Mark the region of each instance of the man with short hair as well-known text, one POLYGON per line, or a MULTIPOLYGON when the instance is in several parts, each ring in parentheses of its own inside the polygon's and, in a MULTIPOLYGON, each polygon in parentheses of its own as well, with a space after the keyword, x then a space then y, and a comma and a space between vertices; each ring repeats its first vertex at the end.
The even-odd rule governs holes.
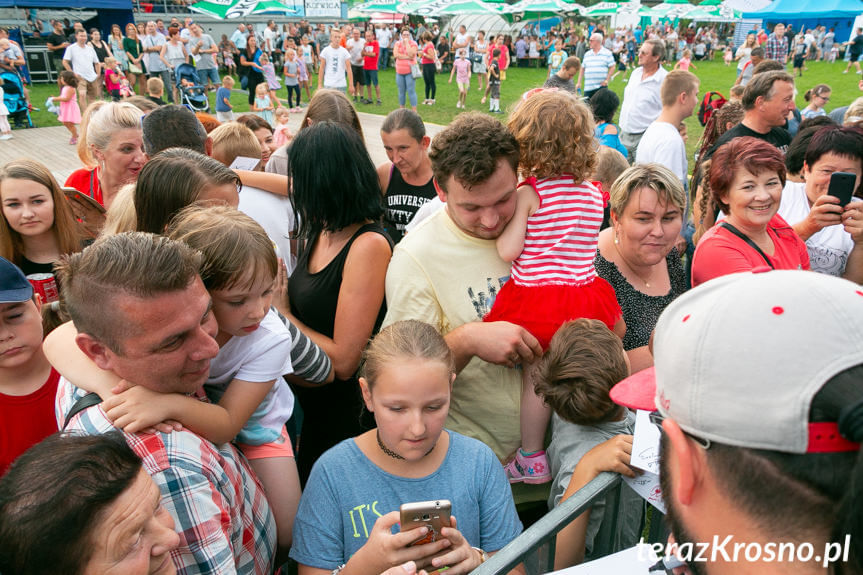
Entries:
POLYGON ((764 49, 761 47, 753 47, 750 53, 750 60, 745 64, 740 74, 735 82, 735 85, 741 85, 745 87, 751 80, 753 76, 755 67, 763 61, 764 61, 764 49))
POLYGON ((562 89, 574 94, 576 93, 575 86, 573 79, 579 72, 581 65, 580 60, 574 56, 570 56, 564 60, 560 69, 549 77, 542 87, 562 89))
POLYGON ((664 57, 664 46, 661 40, 652 39, 645 41, 638 51, 639 67, 632 71, 625 88, 619 118, 621 132, 620 140, 629 152, 629 159, 634 159, 642 136, 650 124, 656 120, 662 110, 661 86, 668 72, 661 64, 664 57))
POLYGON ((379 65, 379 69, 384 71, 387 67, 389 62, 390 45, 392 40, 392 33, 388 25, 380 25, 375 31, 375 35, 380 48, 379 65))
MULTIPOLYGON (((64 258, 57 266, 64 290, 64 300, 77 332, 76 342, 81 351, 100 368, 155 393, 197 394, 208 377, 211 360, 218 354, 217 330, 210 297, 199 276, 203 256, 185 245, 157 235, 135 232, 101 238, 82 252, 64 258)), ((273 552, 276 542, 275 523, 264 493, 244 456, 230 443, 216 445, 185 429, 168 433, 123 433, 128 444, 143 461, 144 468, 161 490, 161 505, 172 517, 181 536, 180 545, 171 555, 175 567, 182 573, 243 573, 268 575, 272 572, 273 552)), ((81 402, 86 393, 61 377, 56 406, 58 423, 67 420, 66 431, 93 435, 109 433, 115 429, 100 406, 81 402)))
MULTIPOLYGON (((515 365, 529 363, 542 354, 538 341, 522 327, 506 322, 483 323, 482 319, 490 309, 495 296, 510 275, 510 264, 499 257, 495 242, 515 214, 519 146, 513 135, 496 119, 478 112, 459 114, 432 142, 430 156, 438 197, 446 204, 404 237, 396 247, 387 272, 386 286, 387 314, 383 324, 415 318, 435 326, 446 339, 454 354, 457 372, 447 427, 480 440, 490 446, 501 460, 511 455, 520 444, 519 419, 521 376, 515 365)), ((544 501, 547 495, 541 487, 520 484, 513 487, 516 500, 544 501)))
POLYGON ((81 111, 86 110, 91 100, 95 101, 101 98, 101 65, 93 47, 87 41, 87 33, 83 29, 76 31, 76 43, 67 47, 63 57, 63 65, 65 69, 73 72, 78 80, 77 92, 81 111))
POLYGON ((232 34, 230 39, 234 44, 239 51, 244 51, 246 48, 247 36, 247 32, 245 24, 239 23, 236 30, 232 34))
POLYGON ((142 136, 145 152, 149 158, 168 148, 178 147, 187 148, 209 156, 212 152, 212 142, 203 126, 193 112, 184 106, 178 105, 167 105, 157 108, 142 118, 142 136))
POLYGON ((151 78, 157 77, 161 79, 166 90, 166 95, 169 102, 173 104, 173 90, 168 88, 172 85, 171 78, 171 70, 166 60, 161 54, 162 48, 166 42, 165 36, 158 32, 156 23, 152 21, 148 21, 145 26, 145 34, 142 40, 143 53, 146 57, 146 68, 148 77, 151 78))
POLYGON ((263 33, 263 43, 262 50, 272 57, 272 53, 277 50, 277 40, 278 32, 274 20, 268 20, 263 33))
POLYGON ((772 34, 768 37, 765 48, 765 55, 767 60, 776 60, 784 65, 787 61, 788 49, 789 46, 787 37, 785 35, 785 25, 780 23, 775 26, 772 34))
POLYGON ((645 131, 636 152, 635 163, 659 163, 672 171, 680 180, 684 188, 688 188, 688 164, 684 139, 680 133, 679 128, 685 119, 691 116, 698 102, 699 79, 689 71, 676 70, 667 74, 661 86, 662 108, 660 115, 645 131))
POLYGON ((183 24, 180 28, 180 32, 179 33, 181 41, 185 44, 188 44, 191 39, 192 31, 193 21, 191 17, 186 17, 183 24))
POLYGON ((468 36, 466 27, 465 25, 461 25, 458 32, 455 36, 452 43, 451 48, 451 52, 456 55, 460 49, 468 49, 470 45, 471 41, 470 35, 468 36))
POLYGON ((65 69, 62 63, 64 54, 66 49, 70 44, 68 41, 64 31, 62 21, 56 20, 53 23, 53 33, 47 37, 46 45, 52 57, 52 61, 54 68, 58 75, 65 69))
POLYGON ((363 67, 364 63, 364 55, 365 39, 361 37, 361 31, 358 27, 354 27, 351 33, 351 37, 347 39, 346 46, 350 56, 350 63, 353 80, 354 95, 352 99, 357 103, 362 96, 363 89, 365 82, 363 67))
POLYGON ((218 46, 210 35, 203 32, 199 24, 191 23, 191 34, 188 46, 189 52, 198 59, 196 59, 195 65, 201 76, 201 80, 206 82, 210 91, 214 91, 220 83, 218 71, 218 66, 215 59, 215 55, 218 51, 218 46))
POLYGON ((744 108, 744 119, 720 137, 713 148, 709 150, 705 159, 711 157, 715 150, 734 138, 745 136, 755 137, 766 141, 775 146, 784 154, 792 138, 785 129, 788 113, 795 109, 793 77, 782 69, 755 75, 746 87, 741 102, 744 108))
MULTIPOLYGON (((860 445, 863 438, 863 302, 859 284, 827 275, 799 270, 768 271, 720 276, 681 295, 665 308, 656 326, 653 348, 655 366, 626 378, 609 393, 614 401, 629 408, 657 412, 651 419, 661 421, 659 464, 662 497, 678 553, 694 575, 753 573, 761 575, 863 573, 863 552, 859 538, 859 501, 860 445)), ((629 454, 619 460, 628 465, 629 454)))
POLYGON ((330 35, 330 45, 323 49, 320 56, 321 66, 318 78, 318 89, 324 88, 337 90, 354 94, 354 85, 350 63, 350 53, 340 45, 341 33, 337 28, 332 28, 330 35))
POLYGON ((603 35, 595 31, 590 37, 589 44, 590 48, 585 54, 576 84, 576 89, 580 88, 584 79, 584 97, 589 100, 592 95, 602 87, 606 87, 610 81, 615 67, 614 57, 611 51, 602 46, 603 35))

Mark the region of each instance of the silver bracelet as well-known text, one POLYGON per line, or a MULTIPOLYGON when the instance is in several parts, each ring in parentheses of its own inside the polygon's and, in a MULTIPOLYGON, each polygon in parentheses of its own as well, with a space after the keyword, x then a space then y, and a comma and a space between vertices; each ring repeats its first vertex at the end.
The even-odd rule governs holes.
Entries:
POLYGON ((338 575, 346 566, 346 564, 342 564, 336 568, 332 571, 331 575, 338 575))

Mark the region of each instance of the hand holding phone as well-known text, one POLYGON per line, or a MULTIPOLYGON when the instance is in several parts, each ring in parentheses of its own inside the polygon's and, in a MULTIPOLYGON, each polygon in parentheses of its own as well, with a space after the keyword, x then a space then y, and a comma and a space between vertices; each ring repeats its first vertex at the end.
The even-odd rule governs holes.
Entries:
POLYGON ((828 195, 835 197, 839 199, 839 206, 844 208, 851 200, 853 195, 857 177, 855 174, 846 172, 836 172, 831 175, 828 191, 828 195))
POLYGON ((425 536, 411 543, 410 546, 420 545, 437 541, 442 538, 441 529, 450 526, 451 502, 447 499, 421 502, 407 503, 400 506, 400 531, 405 531, 422 527, 427 527, 428 531, 425 536))

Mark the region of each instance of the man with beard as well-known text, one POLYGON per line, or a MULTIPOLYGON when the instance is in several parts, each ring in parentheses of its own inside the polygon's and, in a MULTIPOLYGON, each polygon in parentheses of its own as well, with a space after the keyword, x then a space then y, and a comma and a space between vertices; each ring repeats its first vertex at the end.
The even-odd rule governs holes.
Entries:
POLYGON ((627 407, 657 411, 662 424, 660 471, 662 491, 679 556, 694 574, 720 575, 733 573, 790 574, 830 573, 862 573, 863 551, 859 518, 863 472, 859 449, 863 434, 863 297, 858 284, 821 274, 790 270, 736 274, 717 278, 682 295, 665 309, 655 329, 655 366, 625 379, 611 390, 612 399, 627 407))

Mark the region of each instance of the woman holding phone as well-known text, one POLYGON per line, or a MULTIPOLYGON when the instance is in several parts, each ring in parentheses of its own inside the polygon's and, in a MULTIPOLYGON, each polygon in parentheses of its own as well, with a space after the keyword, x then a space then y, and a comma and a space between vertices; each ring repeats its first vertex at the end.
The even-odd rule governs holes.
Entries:
POLYGON ((727 217, 706 232, 696 247, 692 268, 692 283, 693 287, 716 277, 767 267, 775 269, 811 269, 806 246, 791 227, 778 213, 786 172, 783 154, 773 145, 763 140, 750 137, 740 137, 732 140, 719 148, 712 157, 712 165, 723 169, 711 169, 709 181, 713 199, 727 217))
POLYGON ((367 349, 360 384, 365 405, 374 416, 378 427, 330 448, 315 464, 300 503, 291 557, 299 563, 299 575, 359 574, 380 573, 411 560, 417 569, 436 570, 446 566, 448 575, 467 574, 521 533, 510 488, 498 459, 484 443, 444 429, 455 373, 453 357, 442 336, 434 328, 417 320, 394 323, 379 332, 367 349), (392 529, 399 521, 401 504, 444 499, 452 501, 451 527, 443 527, 436 541, 411 545, 428 535, 425 526, 393 534, 392 529))
POLYGON ((783 191, 778 214, 787 221, 806 244, 813 271, 842 277, 863 284, 863 202, 854 197, 844 206, 840 206, 840 199, 829 193, 832 174, 839 172, 855 175, 857 180, 851 180, 847 190, 833 191, 833 193, 847 192, 846 199, 860 188, 863 171, 863 129, 833 125, 824 127, 813 136, 807 148, 802 172, 805 182, 787 182, 783 191))

